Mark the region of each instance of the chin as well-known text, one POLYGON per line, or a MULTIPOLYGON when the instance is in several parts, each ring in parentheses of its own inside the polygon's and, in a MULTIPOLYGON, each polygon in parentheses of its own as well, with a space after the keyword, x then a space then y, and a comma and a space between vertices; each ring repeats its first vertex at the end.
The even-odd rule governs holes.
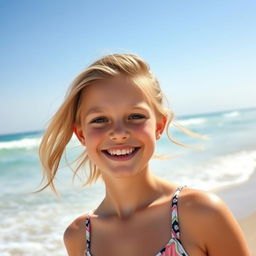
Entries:
POLYGON ((146 168, 145 167, 140 169, 136 168, 129 168, 124 166, 124 167, 113 168, 106 173, 108 177, 109 176, 111 178, 123 179, 130 178, 134 177, 146 170, 146 168))

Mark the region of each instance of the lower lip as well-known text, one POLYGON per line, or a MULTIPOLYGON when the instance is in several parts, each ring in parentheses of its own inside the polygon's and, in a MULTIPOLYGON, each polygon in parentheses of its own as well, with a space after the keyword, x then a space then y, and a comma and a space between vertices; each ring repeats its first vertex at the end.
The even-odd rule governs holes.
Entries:
POLYGON ((129 160, 135 156, 139 150, 141 148, 136 148, 131 154, 127 155, 111 155, 106 152, 107 151, 102 151, 105 156, 110 159, 116 161, 125 161, 129 160))

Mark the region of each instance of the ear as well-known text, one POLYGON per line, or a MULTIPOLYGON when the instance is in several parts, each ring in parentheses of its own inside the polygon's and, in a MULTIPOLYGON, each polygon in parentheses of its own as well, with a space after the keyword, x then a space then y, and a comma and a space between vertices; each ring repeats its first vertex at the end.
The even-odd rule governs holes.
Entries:
POLYGON ((166 116, 161 116, 158 120, 156 126, 156 138, 157 140, 160 139, 161 136, 163 132, 166 125, 167 120, 166 116))
POLYGON ((85 146, 85 140, 82 128, 80 127, 82 126, 76 125, 73 126, 73 131, 78 139, 81 143, 81 144, 85 146))

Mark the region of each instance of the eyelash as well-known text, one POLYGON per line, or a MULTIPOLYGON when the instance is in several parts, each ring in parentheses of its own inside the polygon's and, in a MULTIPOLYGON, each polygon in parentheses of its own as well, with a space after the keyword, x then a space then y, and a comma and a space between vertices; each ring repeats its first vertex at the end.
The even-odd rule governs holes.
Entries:
POLYGON ((145 119, 146 117, 142 114, 131 114, 128 119, 131 120, 129 119, 136 120, 145 119), (134 118, 132 117, 137 117, 135 118, 134 118), (136 118, 138 117, 140 118, 136 118))
MULTIPOLYGON (((108 122, 108 118, 104 117, 98 117, 89 122, 92 124, 101 124, 106 123, 108 122)), ((147 118, 144 116, 146 115, 140 114, 131 114, 130 116, 129 114, 128 120, 139 120, 147 118)))
POLYGON ((94 123, 99 124, 104 123, 102 121, 103 119, 105 123, 107 121, 109 120, 105 117, 98 117, 94 119, 89 123, 94 123))

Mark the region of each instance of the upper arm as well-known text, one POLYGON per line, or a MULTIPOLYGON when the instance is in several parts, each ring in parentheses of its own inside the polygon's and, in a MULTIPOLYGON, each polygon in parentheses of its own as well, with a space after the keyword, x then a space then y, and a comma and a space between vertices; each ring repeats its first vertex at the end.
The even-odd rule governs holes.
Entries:
POLYGON ((209 256, 224 256, 228 255, 237 256, 249 256, 249 251, 245 239, 241 230, 237 222, 223 201, 215 195, 208 193, 199 193, 197 196, 197 205, 199 209, 199 212, 197 212, 198 218, 197 218, 201 236, 203 239, 204 246, 209 256))
POLYGON ((64 233, 63 239, 64 241, 65 246, 69 256, 83 256, 86 248, 85 233, 85 229, 83 225, 84 222, 79 218, 76 220, 68 226, 64 233))

